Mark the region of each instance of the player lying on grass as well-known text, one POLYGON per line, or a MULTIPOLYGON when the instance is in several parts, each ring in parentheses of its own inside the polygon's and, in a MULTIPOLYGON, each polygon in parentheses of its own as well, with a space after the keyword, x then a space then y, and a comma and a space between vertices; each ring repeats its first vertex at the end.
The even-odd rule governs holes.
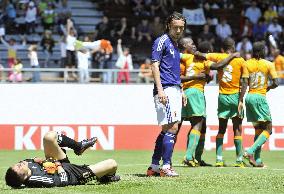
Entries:
MULTIPOLYGON (((207 60, 202 57, 195 56, 191 54, 182 54, 182 61, 185 60, 185 66, 184 71, 181 75, 181 79, 183 83, 183 87, 185 94, 187 97, 187 105, 182 110, 182 118, 185 120, 189 120, 191 124, 191 128, 188 135, 188 143, 185 159, 184 157, 183 164, 191 167, 200 166, 209 166, 209 164, 205 163, 201 158, 203 152, 205 139, 206 127, 206 105, 204 93, 204 88, 205 84, 211 81, 209 74, 210 70, 218 70, 222 69, 230 63, 230 61, 236 57, 239 57, 239 53, 231 53, 231 54, 219 61, 215 63, 211 61, 207 60), (195 152, 195 158, 193 157, 195 152)), ((212 45, 208 42, 201 42, 198 47, 198 50, 203 53, 207 53, 213 51, 212 45)), ((191 50, 196 51, 195 47, 196 48, 191 39, 188 39, 189 42, 192 48, 191 50)))
POLYGON ((252 59, 247 60, 246 67, 247 71, 242 76, 243 85, 242 86, 239 104, 239 109, 242 109, 243 105, 243 98, 246 91, 248 84, 249 86, 249 91, 246 97, 245 101, 246 109, 247 121, 253 123, 255 130, 254 144, 244 153, 244 157, 249 161, 249 163, 255 167, 263 167, 264 165, 260 157, 261 150, 261 146, 267 141, 269 137, 272 133, 272 121, 270 112, 268 104, 266 98, 266 94, 269 90, 277 87, 278 85, 277 73, 276 73, 274 64, 269 61, 265 60, 265 44, 262 42, 255 42, 253 45, 253 50, 252 59), (269 76, 272 80, 271 85, 268 85, 269 76))
POLYGON ((80 155, 88 148, 92 146, 96 143, 97 139, 93 138, 78 142, 62 134, 58 134, 53 131, 45 134, 43 141, 45 159, 36 158, 32 159, 27 159, 19 162, 8 169, 5 176, 6 184, 14 188, 25 187, 50 187, 74 185, 82 185, 96 178, 100 183, 105 183, 120 180, 120 177, 115 175, 117 167, 116 161, 112 159, 105 160, 101 162, 91 165, 78 165, 70 163, 65 151, 65 150, 60 147, 67 147, 73 149, 76 155, 80 155))

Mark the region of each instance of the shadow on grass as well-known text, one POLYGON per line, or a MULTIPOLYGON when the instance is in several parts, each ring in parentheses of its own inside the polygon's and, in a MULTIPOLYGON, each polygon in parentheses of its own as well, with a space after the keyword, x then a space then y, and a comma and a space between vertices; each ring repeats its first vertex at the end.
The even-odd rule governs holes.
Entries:
POLYGON ((149 177, 145 174, 125 174, 129 176, 142 177, 149 177))
POLYGON ((191 167, 184 165, 174 165, 171 167, 178 168, 192 168, 190 169, 194 168, 192 169, 197 168, 207 168, 210 167, 208 168, 214 167, 216 166, 211 165, 213 166, 201 166, 195 167, 191 167))

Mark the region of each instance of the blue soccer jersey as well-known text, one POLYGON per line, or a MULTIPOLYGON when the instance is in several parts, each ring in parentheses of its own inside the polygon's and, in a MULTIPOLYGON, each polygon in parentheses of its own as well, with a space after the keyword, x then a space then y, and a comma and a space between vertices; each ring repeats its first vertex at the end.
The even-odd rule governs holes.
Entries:
MULTIPOLYGON (((176 85, 180 85, 181 82, 180 77, 180 54, 179 50, 171 38, 166 34, 164 34, 155 40, 152 49, 152 60, 153 62, 157 61, 161 63, 160 64, 159 68, 160 72, 161 83, 164 89, 165 87, 176 85)), ((154 94, 157 94, 156 87, 156 85, 154 85, 154 94)))

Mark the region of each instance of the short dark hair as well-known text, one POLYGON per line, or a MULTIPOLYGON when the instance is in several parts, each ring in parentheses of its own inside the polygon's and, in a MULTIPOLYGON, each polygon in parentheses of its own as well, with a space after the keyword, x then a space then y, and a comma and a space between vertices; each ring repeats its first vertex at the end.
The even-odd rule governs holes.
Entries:
POLYGON ((169 30, 169 24, 174 20, 183 20, 185 24, 183 25, 186 26, 186 19, 181 13, 177 12, 173 12, 170 16, 167 17, 166 22, 166 32, 170 31, 169 30))
POLYGON ((252 57, 255 58, 259 59, 260 58, 265 58, 265 43, 260 41, 256 42, 253 44, 253 52, 252 57))
POLYGON ((229 38, 225 38, 223 42, 222 48, 226 51, 230 50, 234 50, 235 48, 235 42, 232 38, 228 37, 229 38))
POLYGON ((185 49, 184 45, 188 43, 190 41, 192 41, 194 43, 191 37, 184 37, 180 39, 179 44, 181 48, 181 49, 185 49))
POLYGON ((11 167, 6 171, 5 180, 7 185, 14 188, 18 188, 21 187, 22 183, 22 178, 19 174, 14 171, 12 167, 11 167))
POLYGON ((212 44, 210 42, 206 41, 201 41, 203 42, 199 43, 198 47, 198 51, 202 52, 203 53, 213 52, 212 51, 212 44))

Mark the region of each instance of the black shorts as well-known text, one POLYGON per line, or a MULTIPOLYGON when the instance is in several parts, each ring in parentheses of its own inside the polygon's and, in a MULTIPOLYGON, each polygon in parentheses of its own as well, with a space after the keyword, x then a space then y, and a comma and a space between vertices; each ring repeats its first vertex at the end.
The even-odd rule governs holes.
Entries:
POLYGON ((68 159, 67 157, 66 159, 65 159, 61 161, 63 169, 64 169, 68 176, 68 185, 77 185, 84 184, 95 179, 97 177, 87 165, 81 165, 71 164, 68 159))
POLYGON ((66 62, 65 67, 75 67, 76 65, 76 57, 75 53, 77 52, 68 50, 66 52, 66 62))

